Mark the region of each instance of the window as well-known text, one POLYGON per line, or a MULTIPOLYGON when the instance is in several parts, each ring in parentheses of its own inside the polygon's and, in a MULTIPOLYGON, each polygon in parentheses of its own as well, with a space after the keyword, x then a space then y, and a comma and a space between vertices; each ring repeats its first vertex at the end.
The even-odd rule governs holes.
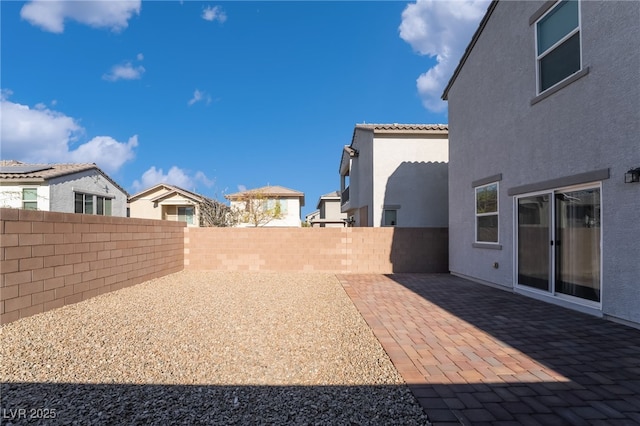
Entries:
POLYGON ((393 209, 386 209, 384 210, 383 211, 383 226, 396 226, 397 224, 397 210, 393 209))
POLYGON ((287 210, 288 204, 285 199, 284 202, 279 199, 268 199, 263 206, 263 209, 273 212, 276 216, 287 215, 287 210))
POLYGON ((578 0, 565 0, 559 2, 548 12, 536 22, 536 50, 538 81, 538 94, 557 84, 581 69, 580 22, 578 0))
POLYGON ((85 213, 85 199, 88 198, 92 198, 90 195, 76 192, 74 195, 74 206, 75 204, 74 211, 76 213, 85 213))
POLYGON ((96 196, 96 214, 99 215, 112 216, 112 199, 100 196, 96 196))
POLYGON ((481 243, 498 243, 498 183, 497 182, 481 186, 475 188, 476 214, 476 242, 481 243))
POLYGON ((178 221, 186 222, 188 224, 194 224, 194 207, 178 207, 178 221))
POLYGON ((111 216, 112 214, 112 203, 113 199, 111 198, 100 196, 96 196, 94 201, 94 195, 76 192, 74 194, 74 212, 76 213, 93 214, 111 216))
POLYGON ((23 188, 22 193, 22 205, 23 209, 28 210, 37 210, 37 188, 23 188))

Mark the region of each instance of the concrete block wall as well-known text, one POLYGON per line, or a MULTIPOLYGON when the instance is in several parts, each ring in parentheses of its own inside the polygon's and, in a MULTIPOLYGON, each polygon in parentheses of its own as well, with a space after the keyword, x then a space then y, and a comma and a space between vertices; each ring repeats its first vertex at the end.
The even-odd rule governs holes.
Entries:
POLYGON ((244 271, 286 271, 348 273, 448 272, 448 228, 227 228, 187 228, 185 232, 185 269, 195 270, 244 271))
POLYGON ((77 302, 102 294, 182 270, 184 266, 184 223, 139 219, 12 209, 0 209, 0 312, 1 324, 77 302))

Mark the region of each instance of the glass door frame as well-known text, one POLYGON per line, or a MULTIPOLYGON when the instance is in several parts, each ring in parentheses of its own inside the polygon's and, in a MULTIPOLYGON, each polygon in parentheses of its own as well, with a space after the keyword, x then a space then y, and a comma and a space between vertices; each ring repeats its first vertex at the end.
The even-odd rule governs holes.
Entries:
POLYGON ((513 197, 513 280, 515 292, 523 294, 542 300, 572 308, 582 307, 581 311, 592 314, 601 315, 604 290, 603 281, 603 234, 602 227, 604 211, 602 201, 603 197, 601 181, 584 184, 553 188, 528 193, 518 194, 513 197), (556 244, 557 240, 556 231, 557 220, 556 215, 556 205, 555 196, 559 193, 583 190, 598 189, 600 197, 600 229, 599 242, 600 246, 599 267, 600 301, 594 301, 556 292, 556 244), (518 201, 523 198, 527 198, 542 195, 548 195, 550 201, 549 212, 551 221, 549 225, 550 230, 549 235, 549 291, 539 289, 525 285, 519 284, 518 274, 519 246, 518 242, 519 234, 518 224, 519 220, 518 201))

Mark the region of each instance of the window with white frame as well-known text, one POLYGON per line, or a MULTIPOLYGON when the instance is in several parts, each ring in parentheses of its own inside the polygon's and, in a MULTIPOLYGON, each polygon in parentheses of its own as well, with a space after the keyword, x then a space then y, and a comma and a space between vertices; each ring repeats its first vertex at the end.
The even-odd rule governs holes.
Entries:
POLYGON ((37 188, 22 188, 22 208, 26 210, 37 210, 37 188))
POLYGON ((536 22, 535 32, 536 36, 536 54, 538 82, 537 80, 538 93, 541 93, 582 69, 581 53, 579 0, 562 0, 555 5, 536 22))
POLYGON ((498 225, 499 221, 498 214, 498 183, 494 182, 486 185, 475 187, 476 222, 475 239, 477 243, 498 243, 498 225))
POLYGON ((383 226, 396 226, 397 224, 397 210, 393 209, 386 209, 384 210, 383 211, 383 226))
POLYGON ((112 199, 107 197, 96 196, 96 215, 112 216, 112 199))
POLYGON ((110 216, 112 215, 112 198, 101 196, 94 196, 93 194, 89 194, 78 192, 74 192, 74 212, 76 213, 101 215, 110 216))

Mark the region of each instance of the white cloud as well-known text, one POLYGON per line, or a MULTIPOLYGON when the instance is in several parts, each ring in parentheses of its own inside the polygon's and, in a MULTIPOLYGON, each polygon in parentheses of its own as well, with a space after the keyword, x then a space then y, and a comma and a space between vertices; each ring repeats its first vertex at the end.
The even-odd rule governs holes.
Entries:
POLYGON ((43 104, 38 104, 34 108, 9 101, 10 91, 3 91, 0 107, 0 137, 2 141, 2 158, 38 163, 73 162, 84 162, 95 163, 106 171, 111 173, 117 171, 128 161, 132 160, 135 156, 134 149, 137 145, 137 136, 133 136, 126 142, 119 142, 110 136, 98 136, 74 149, 72 147, 84 133, 84 129, 78 124, 77 120, 62 113, 49 109, 43 104))
POLYGON ((202 10, 203 12, 201 16, 204 20, 211 21, 218 21, 219 23, 223 23, 226 21, 227 17, 226 13, 222 9, 220 6, 215 6, 213 7, 209 6, 202 10))
POLYGON ((203 172, 200 171, 196 172, 195 177, 196 182, 200 182, 201 183, 205 186, 209 188, 213 186, 215 184, 215 180, 209 179, 203 172))
POLYGON ((205 92, 197 89, 194 92, 193 97, 188 101, 188 105, 191 106, 196 103, 201 101, 206 103, 206 105, 209 105, 212 101, 212 97, 205 92))
POLYGON ((399 28, 400 36, 403 40, 410 44, 418 54, 436 58, 437 64, 418 77, 417 82, 418 91, 426 108, 435 112, 440 112, 446 109, 446 102, 441 100, 442 93, 479 23, 486 11, 490 0, 462 0, 456 1, 418 0, 413 4, 409 4, 402 13, 402 22, 399 28))
POLYGON ((242 184, 238 184, 237 187, 238 191, 241 192, 245 192, 247 191, 247 187, 246 186, 242 184))
POLYGON ((145 71, 144 67, 140 66, 134 67, 131 62, 125 62, 124 64, 118 65, 114 65, 109 72, 103 75, 103 79, 110 81, 127 80, 131 80, 140 79, 142 75, 145 71))
POLYGON ((144 55, 142 53, 138 53, 136 57, 137 60, 140 61, 144 60, 144 55))
POLYGON ((126 142, 119 142, 113 138, 108 136, 98 136, 83 144, 73 151, 69 152, 69 157, 72 162, 76 162, 95 163, 105 170, 110 172, 119 170, 125 162, 135 159, 134 148, 138 146, 138 138, 135 134, 126 142))
POLYGON ((46 31, 57 33, 63 33, 66 20, 72 20, 96 28, 107 28, 117 32, 127 28, 129 19, 134 15, 139 15, 141 8, 141 0, 118 1, 104 0, 83 1, 63 0, 33 0, 22 7, 20 14, 22 18, 46 31))
POLYGON ((139 192, 145 189, 161 183, 171 184, 188 190, 195 191, 196 183, 202 183, 205 187, 210 187, 214 185, 214 180, 208 178, 202 171, 197 171, 193 177, 186 171, 176 166, 171 167, 165 175, 163 169, 153 166, 144 172, 140 180, 135 180, 132 185, 134 191, 139 192))

